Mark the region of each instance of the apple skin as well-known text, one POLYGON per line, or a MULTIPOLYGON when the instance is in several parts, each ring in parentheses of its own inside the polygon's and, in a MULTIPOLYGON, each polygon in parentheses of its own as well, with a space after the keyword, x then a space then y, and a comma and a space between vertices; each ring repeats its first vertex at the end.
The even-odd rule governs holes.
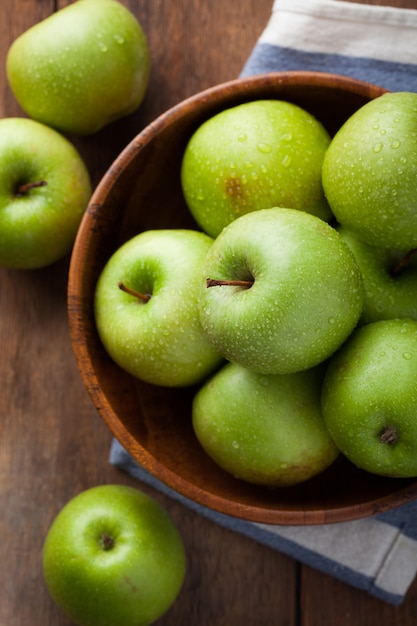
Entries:
POLYGON ((58 606, 78 626, 149 626, 169 609, 178 597, 186 575, 186 556, 183 541, 178 529, 166 510, 153 498, 133 487, 117 485, 100 485, 81 492, 63 507, 53 521, 46 535, 43 550, 43 572, 47 589, 58 606))
POLYGON ((371 245, 386 248, 408 249, 417 248, 417 93, 398 92, 385 94, 365 104, 350 117, 334 136, 324 158, 322 176, 324 190, 333 213, 340 224, 371 245))
POLYGON ((81 220, 91 195, 91 181, 86 165, 76 148, 63 136, 56 131, 31 119, 21 118, 3 118, 0 122, 0 265, 17 269, 35 269, 49 265, 64 257, 71 249, 81 220), (47 183, 43 186, 32 188, 23 193, 17 191, 23 184, 47 183))
POLYGON ((329 432, 340 451, 358 467, 371 473, 393 477, 417 477, 417 424, 416 417, 417 395, 417 321, 402 319, 391 320, 382 320, 363 326, 355 331, 340 350, 330 361, 323 384, 322 403, 323 416, 329 432), (389 438, 389 429, 393 429, 394 439, 389 438), (381 441, 382 433, 388 441, 381 441))
POLYGON ((13 42, 8 52, 6 66, 9 84, 19 104, 29 116, 64 133, 84 135, 93 133, 110 123, 135 111, 141 103, 146 93, 150 74, 150 59, 146 37, 135 16, 117 0, 78 0, 31 27, 13 42))
POLYGON ((363 242, 350 232, 343 228, 337 228, 344 241, 348 244, 354 255, 361 271, 364 283, 364 305, 360 323, 366 324, 383 319, 406 318, 417 319, 417 259, 413 256, 397 274, 391 272, 407 255, 407 251, 401 251, 376 247, 363 242))
POLYGON ((132 375, 147 382, 168 387, 190 386, 199 383, 221 364, 222 359, 205 335, 200 325, 198 304, 201 268, 213 240, 202 232, 184 229, 162 229, 142 232, 121 246, 111 257, 102 271, 95 290, 95 319, 99 335, 106 350, 117 364, 132 375), (151 294, 150 300, 146 303, 118 288, 119 282, 142 293, 151 294))
POLYGON ((195 220, 203 230, 213 237, 217 236, 226 225, 241 215, 256 210, 278 206, 304 210, 328 221, 332 216, 323 192, 321 180, 321 166, 325 152, 330 142, 330 136, 324 128, 311 114, 292 103, 276 100, 258 100, 239 105, 223 111, 204 122, 195 132, 189 141, 183 159, 181 173, 182 186, 186 201, 195 220))
POLYGON ((257 211, 244 215, 230 223, 215 240, 207 255, 203 268, 200 293, 200 316, 202 327, 218 352, 228 360, 266 374, 287 374, 314 367, 334 353, 347 338, 356 325, 362 312, 363 300, 362 276, 352 253, 335 229, 319 218, 295 209, 274 208, 257 211), (217 280, 254 280, 251 287, 224 285, 207 287, 206 278, 217 280))
POLYGON ((223 469, 237 478, 255 484, 273 487, 286 487, 300 483, 322 472, 334 462, 339 452, 329 435, 325 426, 321 412, 320 394, 324 370, 323 366, 289 375, 265 375, 257 373, 232 363, 227 363, 202 386, 194 397, 192 409, 193 429, 200 443, 208 455, 223 469))

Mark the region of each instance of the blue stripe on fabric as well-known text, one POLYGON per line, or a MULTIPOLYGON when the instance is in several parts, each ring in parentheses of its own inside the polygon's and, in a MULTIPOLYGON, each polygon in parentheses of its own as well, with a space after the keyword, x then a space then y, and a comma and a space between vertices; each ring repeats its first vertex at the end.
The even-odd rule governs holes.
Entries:
POLYGON ((319 71, 343 75, 375 84, 391 91, 412 91, 417 92, 417 65, 396 63, 361 57, 357 58, 334 54, 304 52, 291 48, 286 48, 258 42, 240 74, 243 78, 253 75, 279 71, 319 71))
MULTIPOLYGON (((115 438, 112 442, 109 459, 110 463, 125 471, 135 478, 165 494, 210 520, 228 529, 242 534, 266 546, 277 550, 295 559, 351 585, 391 604, 398 605, 403 601, 404 596, 388 592, 376 586, 373 578, 350 568, 301 546, 290 539, 281 537, 256 524, 215 511, 197 503, 176 492, 153 476, 133 459, 115 438)), ((394 511, 395 515, 388 513, 376 516, 381 522, 383 517, 388 517, 388 523, 393 523, 397 515, 399 522, 404 506, 394 511)))
POLYGON ((417 500, 414 500, 398 508, 377 515, 378 520, 396 527, 401 530, 402 534, 412 539, 417 540, 417 500))

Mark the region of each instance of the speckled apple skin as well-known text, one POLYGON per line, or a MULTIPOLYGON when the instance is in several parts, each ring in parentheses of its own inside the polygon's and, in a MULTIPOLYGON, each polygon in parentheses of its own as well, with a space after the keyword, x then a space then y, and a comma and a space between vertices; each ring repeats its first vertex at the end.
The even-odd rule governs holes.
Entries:
POLYGON ((211 236, 216 237, 226 225, 238 217, 252 211, 277 206, 281 206, 304 210, 327 220, 332 216, 323 192, 321 180, 321 167, 325 152, 330 142, 330 136, 322 125, 308 112, 292 103, 276 100, 257 100, 222 111, 201 125, 190 139, 184 155, 181 173, 183 191, 190 210, 200 227, 211 236))
POLYGON ((2 118, 0 122, 0 264, 14 269, 37 269, 57 262, 71 251, 81 220, 91 196, 91 182, 89 172, 79 152, 63 135, 45 125, 26 118, 2 118), (20 195, 16 193, 20 185, 35 182, 45 182, 44 186, 33 188, 20 195))
POLYGON ((417 321, 402 319, 378 321, 362 327, 353 334, 339 352, 331 359, 323 387, 322 408, 326 425, 333 439, 343 454, 359 467, 372 473, 394 477, 417 477, 417 422, 416 418, 417 396, 417 321), (381 443, 380 434, 385 426, 395 427, 399 440, 396 444, 381 443))
POLYGON ((284 487, 300 483, 322 472, 334 462, 339 452, 326 429, 321 412, 320 398, 324 367, 319 366, 310 370, 287 375, 269 376, 257 373, 229 362, 217 372, 195 395, 192 410, 193 425, 196 435, 207 454, 222 468, 237 478, 255 484, 277 487, 284 487))
POLYGON ((363 284, 360 272, 353 255, 336 230, 319 218, 294 209, 272 208, 246 214, 228 225, 216 239, 208 253, 203 268, 200 291, 200 317, 203 328, 217 350, 229 360, 254 370, 269 374, 286 374, 313 367, 330 356, 347 338, 357 324, 363 305, 363 284), (219 279, 254 279, 253 285, 249 288, 233 286, 206 287, 206 278, 219 279))
POLYGON ((150 72, 150 59, 146 37, 136 17, 122 4, 113 0, 82 0, 71 4, 30 28, 14 41, 9 50, 6 62, 8 81, 15 96, 21 106, 29 116, 65 133, 85 135, 96 132, 109 123, 134 111, 143 100, 148 85, 150 72))
POLYGON ((204 233, 183 229, 161 229, 141 233, 121 246, 111 257, 102 271, 95 290, 95 319, 99 335, 106 350, 116 363, 135 377, 150 383, 170 387, 181 387, 198 383, 213 371, 220 363, 222 359, 204 333, 200 323, 198 304, 201 270, 207 253, 212 244, 212 239, 204 233), (143 302, 136 297, 121 291, 118 286, 119 282, 142 293, 151 295, 149 302, 143 302))
POLYGON ((354 254, 362 274, 364 285, 364 306, 360 321, 362 325, 383 319, 406 318, 417 319, 417 260, 415 256, 409 259, 404 268, 396 275, 392 275, 391 270, 404 258, 408 251, 382 248, 365 243, 350 232, 343 228, 337 228, 343 240, 347 243, 354 254))
POLYGON ((182 537, 170 516, 155 500, 136 488, 119 485, 101 485, 79 493, 62 508, 53 521, 46 536, 43 549, 43 569, 46 585, 55 602, 74 624, 81 626, 148 626, 155 621, 171 607, 180 592, 186 573, 186 556, 182 537), (115 542, 109 550, 103 547, 104 534, 115 542))
POLYGON ((323 187, 333 213, 340 224, 354 232, 366 242, 380 247, 408 249, 417 247, 417 93, 398 92, 385 94, 363 106, 348 119, 332 140, 323 163, 323 187))

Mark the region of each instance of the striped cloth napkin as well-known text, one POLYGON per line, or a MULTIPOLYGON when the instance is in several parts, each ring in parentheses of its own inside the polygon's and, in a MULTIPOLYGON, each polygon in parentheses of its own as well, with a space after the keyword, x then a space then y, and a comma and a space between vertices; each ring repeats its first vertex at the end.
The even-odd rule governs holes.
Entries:
MULTIPOLYGON (((304 70, 321 71, 342 74, 377 84, 392 91, 417 91, 417 10, 356 4, 339 0, 275 0, 270 19, 242 70, 242 77, 273 71, 304 70)), ((417 500, 391 511, 369 518, 340 523, 311 526, 277 526, 248 522, 213 511, 191 501, 166 486, 137 464, 115 439, 110 450, 110 462, 147 484, 170 496, 216 523, 239 532, 332 576, 392 604, 400 605, 417 572, 417 500)))

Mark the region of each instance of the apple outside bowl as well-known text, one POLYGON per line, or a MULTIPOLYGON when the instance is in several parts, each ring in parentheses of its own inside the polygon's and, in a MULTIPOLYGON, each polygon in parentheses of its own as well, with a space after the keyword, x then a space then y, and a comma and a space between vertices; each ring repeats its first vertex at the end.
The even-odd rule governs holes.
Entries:
POLYGON ((93 301, 96 281, 107 260, 121 244, 137 233, 153 228, 197 228, 185 204, 180 185, 180 169, 183 152, 192 133, 203 121, 226 108, 255 99, 274 98, 294 102, 314 114, 332 134, 360 106, 385 92, 382 88, 346 77, 314 72, 279 72, 232 81, 216 86, 189 98, 166 112, 136 136, 117 157, 96 188, 81 224, 74 247, 69 272, 68 297, 69 324, 74 353, 84 384, 99 414, 113 434, 137 462, 168 486, 195 502, 228 515, 262 523, 288 525, 319 524, 363 518, 401 505, 417 496, 417 480, 380 477, 360 470, 341 457, 323 473, 294 487, 270 489, 239 481, 219 468, 201 448, 193 432, 191 420, 191 402, 196 388, 161 388, 139 381, 123 371, 107 356, 95 328, 93 301))

